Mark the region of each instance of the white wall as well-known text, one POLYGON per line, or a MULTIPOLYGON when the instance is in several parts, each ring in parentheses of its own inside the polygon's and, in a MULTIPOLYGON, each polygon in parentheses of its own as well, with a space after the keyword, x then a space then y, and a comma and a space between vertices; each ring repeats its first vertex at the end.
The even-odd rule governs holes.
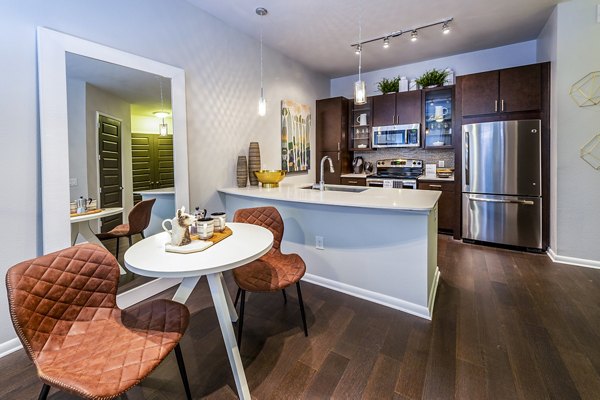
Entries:
MULTIPOLYGON (((383 78, 390 78, 398 76, 405 76, 409 79, 417 78, 426 71, 434 68, 441 69, 450 68, 454 71, 455 76, 536 63, 536 40, 525 42, 446 57, 369 72, 360 75, 365 82, 368 96, 381 94, 377 88, 377 83, 383 78)), ((353 99, 353 84, 358 79, 358 74, 332 79, 330 91, 331 96, 344 96, 353 99)))
POLYGON ((581 108, 568 96, 571 85, 590 72, 600 70, 600 54, 599 50, 600 25, 596 20, 598 0, 575 0, 559 4, 540 37, 540 56, 552 61, 552 96, 553 112, 551 116, 553 129, 552 140, 556 163, 552 165, 556 188, 552 218, 555 222, 555 236, 552 241, 552 250, 560 257, 582 259, 584 264, 600 266, 600 246, 598 246, 598 226, 600 226, 600 172, 595 170, 579 157, 580 150, 591 138, 600 133, 600 106, 581 108))
MULTIPOLYGON (((260 141, 263 162, 270 167, 279 167, 280 132, 279 101, 286 98, 310 104, 314 113, 315 99, 328 97, 330 80, 265 47, 265 93, 268 103, 268 115, 262 119, 256 114, 259 91, 259 43, 182 0, 91 0, 87 1, 61 0, 23 0, 16 2, 3 2, 0 37, 11 38, 0 42, 0 49, 11 61, 0 64, 3 94, 0 98, 0 118, 11 121, 13 129, 0 131, 0 142, 7 150, 0 159, 4 189, 0 194, 0 220, 6 229, 0 230, 0 274, 4 274, 8 267, 22 260, 34 257, 41 252, 41 215, 38 110, 37 101, 36 26, 43 26, 182 68, 186 71, 188 142, 191 205, 201 205, 212 211, 224 208, 215 188, 235 185, 235 164, 238 154, 247 153, 249 141, 260 141)), ((5 348, 2 344, 15 337, 9 318, 4 284, 0 286, 0 355, 5 348)), ((311 173, 285 178, 289 181, 313 181, 315 164, 313 159, 311 173)), ((314 143, 314 126, 311 130, 311 142, 314 143)))
POLYGON ((86 140, 86 82, 79 80, 67 79, 67 96, 68 118, 68 125, 69 133, 68 137, 69 147, 69 177, 76 180, 77 184, 70 187, 70 200, 72 201, 82 196, 88 198, 87 165, 86 140))

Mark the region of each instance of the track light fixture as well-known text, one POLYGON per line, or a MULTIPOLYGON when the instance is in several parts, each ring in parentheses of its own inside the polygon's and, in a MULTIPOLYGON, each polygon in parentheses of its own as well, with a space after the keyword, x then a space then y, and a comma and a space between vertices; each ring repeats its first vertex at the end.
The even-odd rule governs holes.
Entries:
POLYGON ((383 41, 383 47, 388 48, 390 44, 390 38, 393 38, 401 36, 404 33, 410 32, 410 40, 414 42, 418 40, 418 31, 424 29, 435 26, 442 25, 442 33, 446 34, 450 33, 450 24, 453 20, 453 18, 449 18, 436 22, 413 28, 404 30, 400 30, 388 33, 382 36, 369 39, 363 41, 359 39, 359 42, 353 43, 352 42, 351 47, 354 47, 357 55, 362 51, 362 46, 365 44, 381 40, 383 41))

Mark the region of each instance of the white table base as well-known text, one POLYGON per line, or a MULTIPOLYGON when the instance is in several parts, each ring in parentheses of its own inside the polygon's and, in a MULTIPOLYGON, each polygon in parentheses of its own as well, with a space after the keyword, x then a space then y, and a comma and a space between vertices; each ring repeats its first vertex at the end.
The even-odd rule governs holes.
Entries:
MULTIPOLYGON (((231 368, 233 373, 238 395, 242 399, 251 399, 251 398, 236 339, 233 329, 232 322, 236 322, 238 318, 234 305, 225 284, 224 278, 222 272, 206 274, 209 285, 212 298, 227 352, 231 368)), ((183 304, 184 305, 202 276, 184 278, 176 292, 172 300, 183 304)))

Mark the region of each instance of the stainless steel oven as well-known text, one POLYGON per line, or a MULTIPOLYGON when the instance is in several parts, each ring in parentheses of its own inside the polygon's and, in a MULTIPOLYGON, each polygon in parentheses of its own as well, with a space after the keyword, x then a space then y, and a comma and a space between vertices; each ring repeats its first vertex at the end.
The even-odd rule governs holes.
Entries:
POLYGON ((394 188, 403 189, 417 189, 417 179, 400 179, 392 178, 394 179, 384 178, 374 178, 367 178, 366 181, 368 187, 394 188))

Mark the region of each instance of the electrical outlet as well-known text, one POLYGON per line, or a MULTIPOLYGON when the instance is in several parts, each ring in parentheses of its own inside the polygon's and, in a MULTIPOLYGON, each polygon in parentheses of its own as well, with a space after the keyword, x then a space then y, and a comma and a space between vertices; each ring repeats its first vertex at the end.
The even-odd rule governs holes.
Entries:
POLYGON ((315 245, 316 249, 323 250, 324 248, 324 238, 321 236, 315 236, 315 245))
POLYGON ((439 168, 443 168, 445 164, 445 161, 443 160, 439 160, 438 162, 438 166, 439 168))

